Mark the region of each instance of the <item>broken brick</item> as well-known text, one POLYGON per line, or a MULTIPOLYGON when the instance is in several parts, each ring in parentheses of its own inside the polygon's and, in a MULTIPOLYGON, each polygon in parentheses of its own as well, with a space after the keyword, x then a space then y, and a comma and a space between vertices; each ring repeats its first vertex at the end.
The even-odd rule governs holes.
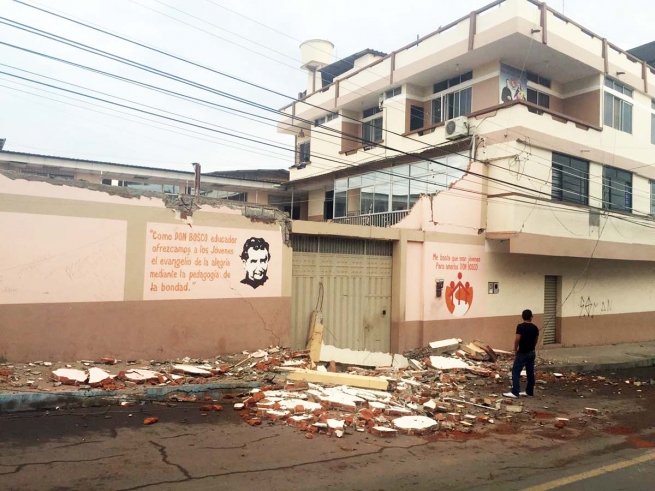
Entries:
POLYGON ((160 420, 159 419, 158 417, 148 417, 144 419, 143 424, 146 425, 151 425, 156 423, 160 420))
POLYGON ((262 425, 262 420, 259 418, 253 418, 248 420, 248 424, 252 426, 262 425))

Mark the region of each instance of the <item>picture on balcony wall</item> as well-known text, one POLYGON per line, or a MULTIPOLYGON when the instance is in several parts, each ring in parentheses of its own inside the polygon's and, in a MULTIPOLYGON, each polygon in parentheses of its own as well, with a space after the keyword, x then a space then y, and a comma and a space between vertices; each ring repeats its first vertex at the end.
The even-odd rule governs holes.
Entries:
POLYGON ((527 72, 515 68, 501 63, 500 74, 500 103, 510 102, 516 100, 527 100, 527 72))

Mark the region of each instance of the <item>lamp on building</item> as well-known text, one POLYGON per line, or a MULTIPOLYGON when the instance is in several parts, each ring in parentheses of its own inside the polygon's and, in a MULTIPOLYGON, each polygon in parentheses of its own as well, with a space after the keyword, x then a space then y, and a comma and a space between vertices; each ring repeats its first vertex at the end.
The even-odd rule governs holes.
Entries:
POLYGON ((623 71, 617 71, 616 74, 616 76, 620 76, 625 74, 625 72, 623 71))
POLYGON ((533 34, 541 32, 541 29, 533 29, 535 28, 531 29, 531 33, 533 34))

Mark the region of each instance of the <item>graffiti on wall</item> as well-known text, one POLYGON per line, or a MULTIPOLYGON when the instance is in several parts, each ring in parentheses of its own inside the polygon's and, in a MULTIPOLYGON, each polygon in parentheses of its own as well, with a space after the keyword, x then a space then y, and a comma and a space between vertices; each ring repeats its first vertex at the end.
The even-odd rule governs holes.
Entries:
POLYGON ((600 303, 592 300, 591 296, 586 297, 581 296, 579 305, 580 309, 579 317, 589 317, 593 318, 595 315, 607 313, 612 311, 612 300, 609 299, 601 301, 600 303))
POLYGON ((279 296, 281 292, 281 271, 282 239, 279 231, 261 231, 195 226, 190 230, 188 226, 168 224, 149 223, 147 228, 146 249, 146 263, 144 285, 144 299, 221 298, 264 296, 279 296))
POLYGON ((432 253, 432 259, 436 269, 439 274, 443 274, 445 289, 445 301, 448 312, 454 316, 461 317, 468 313, 473 303, 473 296, 474 292, 473 279, 477 279, 477 273, 480 269, 481 257, 479 254, 462 254, 458 250, 456 254, 440 253, 432 253))

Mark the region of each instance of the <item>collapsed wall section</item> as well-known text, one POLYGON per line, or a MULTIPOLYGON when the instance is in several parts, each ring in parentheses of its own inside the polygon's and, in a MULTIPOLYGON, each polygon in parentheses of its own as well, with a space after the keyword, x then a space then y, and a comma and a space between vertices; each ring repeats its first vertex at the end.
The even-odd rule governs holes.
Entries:
POLYGON ((20 177, 8 171, 0 174, 0 233, 4 240, 0 244, 0 355, 12 361, 92 359, 110 355, 123 359, 163 359, 182 356, 205 357, 273 344, 288 344, 289 335, 291 276, 291 250, 288 243, 289 223, 285 215, 271 208, 207 199, 194 200, 191 196, 172 197, 151 193, 133 194, 107 186, 20 177))

